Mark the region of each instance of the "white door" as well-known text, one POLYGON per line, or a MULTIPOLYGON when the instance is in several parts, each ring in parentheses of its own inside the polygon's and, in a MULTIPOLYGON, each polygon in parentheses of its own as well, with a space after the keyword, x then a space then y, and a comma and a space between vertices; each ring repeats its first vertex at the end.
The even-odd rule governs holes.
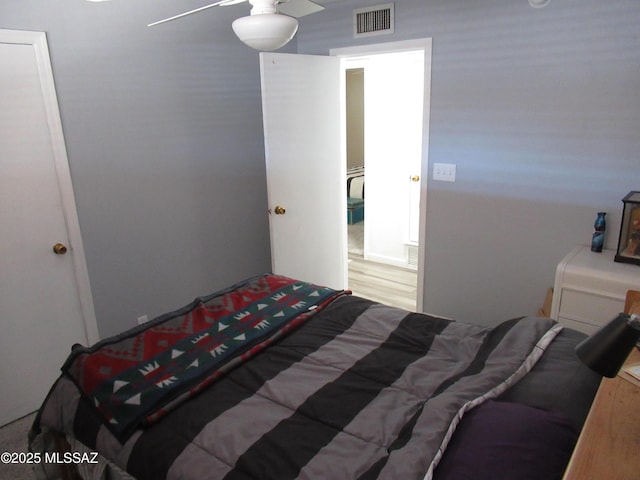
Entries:
POLYGON ((260 53, 264 129, 272 262, 272 272, 338 289, 346 288, 347 281, 346 216, 346 165, 341 106, 340 59, 333 57, 269 53, 260 53))
POLYGON ((3 393, 0 400, 0 426, 39 408, 74 343, 86 344, 98 339, 70 180, 60 120, 44 33, 0 30, 0 224, 2 228, 0 239, 0 379, 3 393), (53 248, 58 243, 64 245, 68 251, 55 254, 53 248))
POLYGON ((419 223, 420 173, 422 157, 424 75, 424 50, 385 53, 368 56, 365 65, 365 182, 366 186, 364 255, 366 259, 405 267, 409 265, 407 244, 418 244, 417 224, 412 229, 412 221, 419 223))

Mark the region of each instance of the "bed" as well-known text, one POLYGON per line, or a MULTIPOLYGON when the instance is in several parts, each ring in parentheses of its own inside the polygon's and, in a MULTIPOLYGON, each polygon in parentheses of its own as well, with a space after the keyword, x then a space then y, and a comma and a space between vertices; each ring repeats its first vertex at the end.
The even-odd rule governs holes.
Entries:
POLYGON ((91 347, 75 345, 37 416, 29 435, 30 451, 49 461, 73 453, 74 462, 40 461, 36 466, 36 478, 73 478, 68 470, 87 479, 228 479, 397 479, 480 480, 561 478, 600 379, 577 361, 572 349, 585 335, 563 328, 551 319, 528 317, 508 320, 490 328, 405 311, 307 282, 266 273, 245 280, 91 347))
POLYGON ((358 166, 347 169, 347 197, 350 198, 364 200, 364 166, 358 166))
POLYGON ((359 166, 357 167, 353 167, 347 170, 347 224, 352 225, 364 220, 364 208, 365 204, 364 199, 364 166, 359 166))

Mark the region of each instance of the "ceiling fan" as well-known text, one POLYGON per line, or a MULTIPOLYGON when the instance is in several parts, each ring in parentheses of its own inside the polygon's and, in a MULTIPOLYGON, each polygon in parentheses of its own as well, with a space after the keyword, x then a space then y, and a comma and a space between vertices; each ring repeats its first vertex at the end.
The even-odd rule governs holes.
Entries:
POLYGON ((240 40, 251 48, 268 51, 280 48, 290 41, 297 31, 298 23, 294 17, 300 17, 323 10, 325 7, 309 0, 221 0, 214 3, 148 24, 151 27, 190 15, 213 7, 234 5, 248 1, 252 6, 250 15, 236 19, 232 24, 232 28, 240 40))

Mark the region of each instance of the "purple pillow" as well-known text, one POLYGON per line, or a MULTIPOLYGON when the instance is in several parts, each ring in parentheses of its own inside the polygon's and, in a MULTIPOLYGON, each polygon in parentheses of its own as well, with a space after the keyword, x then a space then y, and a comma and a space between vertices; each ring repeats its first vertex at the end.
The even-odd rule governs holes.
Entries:
POLYGON ((577 440, 577 433, 568 420, 561 414, 539 409, 522 404, 489 400, 464 415, 434 473, 434 480, 548 480, 561 479, 577 440))

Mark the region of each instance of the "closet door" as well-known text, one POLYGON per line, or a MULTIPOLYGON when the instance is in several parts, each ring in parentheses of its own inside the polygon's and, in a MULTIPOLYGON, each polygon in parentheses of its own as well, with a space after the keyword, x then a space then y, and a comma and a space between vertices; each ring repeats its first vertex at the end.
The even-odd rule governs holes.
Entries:
POLYGON ((79 231, 66 155, 46 42, 44 33, 0 30, 0 223, 2 230, 0 237, 0 364, 0 382, 4 391, 0 407, 0 425, 10 422, 39 408, 74 343, 86 344, 98 337, 79 231))

